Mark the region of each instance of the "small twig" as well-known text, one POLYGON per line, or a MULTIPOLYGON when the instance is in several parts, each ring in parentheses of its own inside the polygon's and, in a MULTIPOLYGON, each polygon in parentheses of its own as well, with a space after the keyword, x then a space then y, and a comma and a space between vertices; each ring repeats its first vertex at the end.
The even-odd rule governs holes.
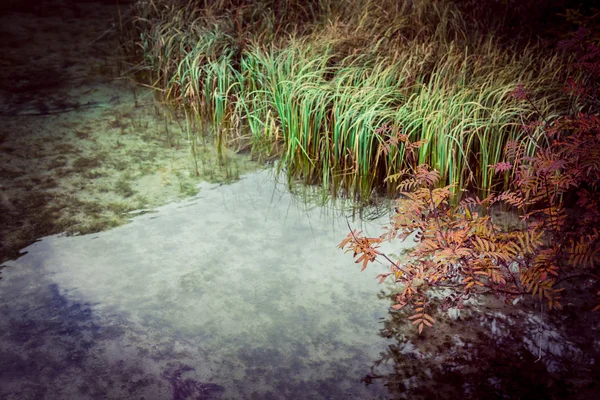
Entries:
POLYGON ((111 27, 105 31, 99 36, 88 44, 91 45, 95 43, 105 36, 106 35, 117 26, 115 24, 114 22, 111 27))
MULTIPOLYGON (((383 257, 395 267, 399 269, 400 269, 399 265, 388 257, 385 253, 384 253, 377 251, 377 253, 383 257)), ((355 236, 353 231, 349 223, 348 218, 347 221, 347 225, 353 238, 354 238, 355 242, 359 242, 359 239, 355 236)))
POLYGON ((541 360, 542 356, 542 345, 543 329, 542 325, 543 309, 543 303, 540 303, 540 324, 538 330, 539 335, 538 344, 538 357, 534 362, 536 363, 541 360))
POLYGON ((567 276, 560 279, 555 282, 554 285, 555 286, 562 282, 572 279, 582 278, 585 277, 592 278, 596 280, 600 281, 600 276, 596 274, 585 272, 587 273, 583 273, 574 275, 567 276))

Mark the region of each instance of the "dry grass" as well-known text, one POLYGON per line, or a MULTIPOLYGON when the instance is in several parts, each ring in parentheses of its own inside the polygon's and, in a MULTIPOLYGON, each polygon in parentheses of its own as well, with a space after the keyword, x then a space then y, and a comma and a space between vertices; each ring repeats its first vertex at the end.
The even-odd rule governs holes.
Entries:
POLYGON ((368 198, 372 191, 394 193, 395 187, 384 179, 404 167, 403 146, 393 146, 390 152, 384 150, 388 138, 382 126, 398 127, 413 140, 428 140, 420 150, 419 159, 441 170, 445 181, 487 192, 494 186, 488 166, 501 161, 503 145, 510 139, 526 139, 531 153, 544 142, 540 130, 523 137, 522 125, 533 113, 527 104, 518 103, 509 95, 519 84, 534 89, 543 114, 553 116, 564 108, 564 99, 557 95, 565 77, 564 59, 535 46, 514 50, 501 46, 496 38, 467 25, 462 15, 451 2, 422 0, 410 2, 357 0, 331 1, 219 1, 215 2, 151 0, 137 3, 127 26, 125 46, 140 59, 136 67, 169 102, 184 108, 204 126, 208 124, 216 131, 218 148, 234 144, 239 147, 251 146, 256 155, 264 158, 281 157, 290 173, 310 183, 321 183, 334 194, 343 192, 358 198, 368 198))

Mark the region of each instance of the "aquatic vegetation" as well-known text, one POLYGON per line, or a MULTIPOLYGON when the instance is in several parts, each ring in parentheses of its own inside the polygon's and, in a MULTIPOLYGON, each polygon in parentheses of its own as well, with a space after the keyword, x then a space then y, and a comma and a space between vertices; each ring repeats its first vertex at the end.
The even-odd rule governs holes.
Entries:
POLYGON ((550 147, 532 158, 525 154, 521 143, 511 142, 507 145, 509 159, 492 167, 497 172, 512 172, 512 190, 490 195, 484 199, 466 198, 457 206, 451 206, 452 193, 449 186, 438 188, 440 173, 421 164, 400 173, 393 180, 404 178, 399 184, 400 196, 391 225, 380 237, 365 237, 353 229, 339 246, 353 252, 363 271, 368 264, 383 256, 391 265, 390 271, 376 276, 382 282, 390 278, 402 288, 392 308, 398 311, 409 304, 414 313, 408 317, 420 330, 435 323, 432 310, 459 307, 467 299, 476 294, 495 294, 511 302, 525 295, 535 296, 547 303, 549 309, 561 308, 562 282, 576 280, 598 282, 600 261, 600 234, 597 227, 600 222, 600 199, 598 195, 600 178, 600 141, 596 132, 600 127, 600 119, 596 116, 583 116, 573 119, 560 119, 545 131, 552 141, 550 147), (493 204, 505 204, 515 209, 526 223, 523 228, 503 232, 487 212, 493 204), (402 261, 394 261, 377 249, 384 240, 405 240, 410 237, 415 239, 415 246, 402 261), (430 297, 433 289, 449 289, 450 293, 437 302, 430 297))
MULTIPOLYGON (((484 198, 468 197, 453 206, 451 185, 440 187, 440 172, 419 161, 417 151, 425 142, 412 143, 407 135, 398 133, 393 143, 403 142, 411 166, 387 178, 396 184, 401 196, 389 226, 380 237, 366 237, 353 229, 339 246, 352 252, 364 270, 368 264, 382 258, 391 264, 389 272, 377 275, 381 282, 390 279, 401 287, 395 298, 393 310, 412 309, 412 314, 407 318, 421 330, 435 323, 435 311, 459 307, 473 295, 490 294, 504 298, 508 304, 530 294, 547 304, 548 309, 561 309, 565 289, 573 286, 591 296, 600 296, 600 230, 600 118, 598 105, 582 113, 577 106, 574 112, 554 119, 542 114, 522 127, 523 133, 532 132, 531 126, 541 127, 550 146, 538 150, 533 157, 527 154, 527 141, 508 141, 505 150, 505 160, 489 167, 492 173, 505 176, 509 182, 509 190, 492 193, 484 198), (505 231, 489 215, 490 207, 499 204, 515 211, 523 222, 522 226, 505 231), (386 240, 405 240, 411 237, 416 245, 401 261, 395 261, 377 249, 386 240), (431 292, 447 289, 439 301, 431 292)), ((566 89, 572 96, 575 107, 584 95, 597 96, 600 59, 596 46, 586 41, 585 35, 575 34, 573 42, 562 45, 579 48, 582 41, 586 50, 578 57, 579 83, 568 79, 566 89)), ((519 85, 513 92, 514 97, 538 109, 525 88, 519 85)), ((600 304, 588 308, 600 310, 600 304)))
POLYGON ((501 162, 504 145, 511 140, 524 140, 529 156, 546 140, 541 128, 525 136, 520 128, 522 119, 528 119, 536 112, 529 103, 516 103, 509 93, 519 84, 533 88, 539 112, 552 116, 565 109, 565 100, 559 91, 567 70, 564 57, 538 46, 508 48, 481 26, 468 20, 451 1, 377 2, 362 0, 300 2, 296 1, 222 2, 154 0, 135 3, 130 20, 124 25, 125 51, 135 55, 133 71, 161 94, 166 102, 184 109, 215 131, 219 155, 223 147, 250 148, 258 159, 282 158, 288 173, 308 183, 320 183, 334 195, 344 193, 358 199, 367 199, 375 192, 393 194, 395 187, 385 178, 407 167, 402 145, 383 151, 390 134, 385 127, 398 126, 412 141, 427 140, 418 150, 419 162, 429 164, 441 172, 440 184, 457 183, 460 188, 470 187, 485 196, 497 181, 488 166, 501 162))

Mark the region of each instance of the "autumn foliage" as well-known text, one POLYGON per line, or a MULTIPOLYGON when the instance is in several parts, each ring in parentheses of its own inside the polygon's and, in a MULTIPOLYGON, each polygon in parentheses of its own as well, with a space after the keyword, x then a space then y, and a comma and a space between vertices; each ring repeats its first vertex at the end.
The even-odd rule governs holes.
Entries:
MULTIPOLYGON (((428 166, 416 163, 415 151, 423 142, 412 143, 400 128, 388 128, 388 146, 404 146, 404 153, 412 166, 386 179, 397 183, 399 197, 390 224, 379 237, 366 237, 353 229, 339 246, 352 252, 364 270, 370 262, 383 259, 390 265, 388 272, 377 275, 380 282, 391 280, 400 286, 393 309, 412 308, 409 318, 419 331, 434 324, 436 311, 463 306, 464 301, 474 295, 493 294, 511 302, 522 296, 533 296, 546 304, 549 309, 560 309, 566 288, 581 285, 588 288, 600 285, 600 117, 593 106, 587 110, 549 120, 543 115, 523 126, 526 132, 534 126, 544 129, 547 144, 539 149, 534 157, 527 156, 522 142, 509 142, 505 149, 505 161, 492 166, 500 181, 504 178, 508 180, 510 190, 491 194, 485 198, 467 197, 457 202, 457 191, 452 185, 440 187, 440 174, 428 166), (378 250, 382 241, 414 240, 414 247, 400 260, 394 260, 378 250), (489 215, 493 206, 518 214, 521 223, 511 229, 504 229, 489 215)), ((597 103, 600 51, 593 45, 587 44, 579 59, 581 68, 578 80, 569 79, 566 88, 572 96, 595 96, 597 103)), ((533 102, 525 88, 519 86, 513 94, 517 101, 533 102)), ((579 31, 570 45, 580 47, 585 35, 579 31)), ((600 292, 597 286, 595 292, 600 297, 600 292)), ((593 310, 600 310, 599 304, 593 310)))

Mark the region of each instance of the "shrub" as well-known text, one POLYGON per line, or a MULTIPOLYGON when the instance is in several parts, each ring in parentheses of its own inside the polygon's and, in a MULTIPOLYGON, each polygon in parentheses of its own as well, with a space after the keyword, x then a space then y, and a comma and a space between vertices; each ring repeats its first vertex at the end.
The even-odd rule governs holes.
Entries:
MULTIPOLYGON (((369 263, 383 256, 390 264, 390 271, 377 276, 381 283, 390 278, 403 289, 396 297, 393 309, 414 308, 409 318, 421 331, 435 322, 432 309, 437 308, 461 307, 465 300, 476 294, 491 294, 504 297, 508 303, 523 295, 531 295, 545 301, 550 309, 561 308, 561 298, 567 281, 583 283, 587 288, 600 283, 600 224, 600 115, 580 112, 573 116, 563 116, 550 123, 542 114, 534 121, 523 126, 525 133, 541 126, 549 143, 548 147, 539 149, 534 157, 526 154, 523 142, 510 141, 505 148, 505 161, 490 166, 496 174, 505 174, 510 183, 511 190, 492 194, 483 199, 468 197, 453 206, 456 195, 451 185, 439 187, 440 173, 417 161, 416 151, 423 142, 411 143, 407 135, 396 128, 388 138, 387 146, 403 146, 409 167, 386 178, 397 183, 400 196, 389 226, 380 237, 368 238, 353 229, 339 246, 352 251, 364 270, 369 263), (378 250, 380 243, 386 240, 405 240, 411 237, 416 244, 402 261, 393 260, 378 250), (499 204, 518 213, 522 223, 520 227, 510 230, 502 229, 489 213, 491 207, 499 204), (435 289, 448 289, 441 302, 433 302, 431 292, 435 289)), ((588 72, 585 88, 569 81, 568 89, 578 97, 593 87, 595 69, 589 63, 600 61, 586 54, 581 64, 588 72)), ((524 88, 519 86, 513 93, 514 97, 535 106, 524 88)))

